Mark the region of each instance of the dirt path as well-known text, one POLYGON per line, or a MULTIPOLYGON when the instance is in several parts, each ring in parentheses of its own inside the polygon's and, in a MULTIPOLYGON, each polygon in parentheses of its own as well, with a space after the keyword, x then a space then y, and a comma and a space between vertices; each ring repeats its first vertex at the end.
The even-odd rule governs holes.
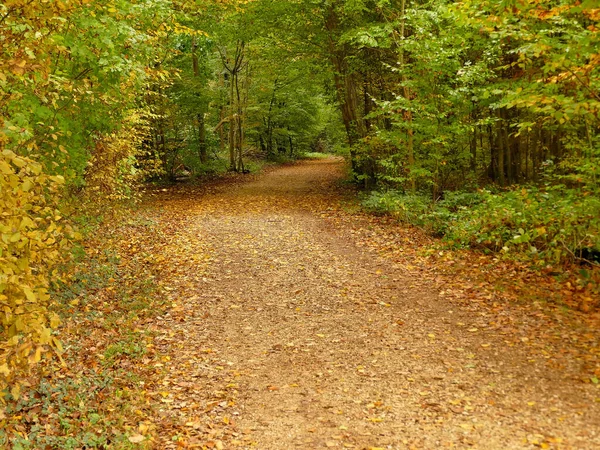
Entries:
POLYGON ((323 160, 279 168, 246 184, 213 187, 198 195, 170 196, 157 203, 172 241, 158 244, 154 253, 168 262, 161 281, 173 304, 171 311, 149 326, 158 332, 155 348, 164 355, 159 368, 163 377, 147 387, 161 405, 156 421, 159 438, 155 448, 203 448, 316 449, 322 448, 397 449, 481 448, 488 449, 557 448, 600 449, 600 388, 574 380, 571 371, 549 369, 543 361, 532 360, 522 348, 509 346, 505 338, 489 326, 499 319, 490 311, 474 311, 441 297, 435 284, 365 247, 353 235, 352 220, 336 223, 328 218, 328 211, 340 211, 339 198, 331 194, 342 167, 338 160, 323 160))

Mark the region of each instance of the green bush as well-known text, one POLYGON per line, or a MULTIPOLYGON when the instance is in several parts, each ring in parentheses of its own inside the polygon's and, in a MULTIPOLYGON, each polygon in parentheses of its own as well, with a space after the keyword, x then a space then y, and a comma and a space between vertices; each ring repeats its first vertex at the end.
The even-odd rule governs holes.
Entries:
POLYGON ((384 192, 372 191, 368 197, 363 200, 363 205, 369 210, 376 213, 383 213, 392 215, 402 222, 422 226, 422 218, 432 212, 432 205, 426 197, 416 194, 415 195, 405 194, 402 191, 391 190, 384 192))
POLYGON ((397 191, 373 192, 362 202, 365 207, 374 212, 391 214, 402 222, 413 224, 434 235, 443 236, 446 241, 454 245, 510 254, 517 258, 546 263, 557 263, 577 259, 582 249, 600 251, 600 197, 591 192, 559 185, 542 188, 531 187, 495 193, 485 189, 474 193, 458 192, 448 193, 443 200, 433 204, 426 196, 404 194, 397 191))
POLYGON ((469 246, 486 248, 496 251, 510 252, 554 263, 574 259, 580 249, 600 249, 600 199, 595 195, 558 185, 544 189, 530 188, 494 194, 488 191, 482 191, 483 201, 472 208, 464 210, 457 221, 453 223, 445 237, 469 246))

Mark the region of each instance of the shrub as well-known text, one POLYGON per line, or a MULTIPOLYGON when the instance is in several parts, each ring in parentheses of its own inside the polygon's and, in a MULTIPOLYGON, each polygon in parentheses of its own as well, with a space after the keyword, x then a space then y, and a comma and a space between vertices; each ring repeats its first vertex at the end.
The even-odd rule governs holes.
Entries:
POLYGON ((548 263, 558 263, 578 258, 582 253, 582 249, 590 253, 600 250, 600 197, 592 192, 567 187, 563 185, 549 185, 542 189, 534 187, 523 188, 496 193, 486 190, 470 193, 460 192, 448 193, 442 201, 433 204, 426 196, 404 194, 397 191, 373 192, 363 202, 364 206, 373 211, 391 214, 403 222, 419 226, 430 233, 441 236, 456 245, 512 254, 516 257, 548 263))
POLYGON ((67 252, 66 248, 68 244, 66 237, 72 234, 71 228, 65 223, 57 208, 58 193, 63 183, 62 177, 45 175, 42 171, 42 166, 29 158, 19 156, 8 150, 0 152, 0 209, 1 213, 0 232, 0 391, 12 385, 11 392, 15 398, 19 393, 19 386, 15 382, 16 376, 29 367, 40 361, 44 352, 52 348, 60 350, 60 344, 50 331, 59 324, 58 316, 48 312, 49 297, 48 292, 48 275, 53 273, 55 266, 67 252))

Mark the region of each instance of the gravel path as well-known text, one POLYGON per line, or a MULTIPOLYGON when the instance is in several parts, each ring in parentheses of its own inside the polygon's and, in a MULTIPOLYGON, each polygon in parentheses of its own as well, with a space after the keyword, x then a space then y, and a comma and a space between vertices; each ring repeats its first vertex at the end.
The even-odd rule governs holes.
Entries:
POLYGON ((342 162, 331 158, 282 167, 245 184, 216 186, 196 196, 183 195, 160 202, 163 225, 173 240, 162 247, 163 258, 170 261, 161 281, 173 304, 170 312, 151 325, 157 332, 156 349, 164 354, 161 379, 149 386, 161 404, 156 421, 160 438, 156 448, 357 449, 430 449, 457 448, 502 449, 551 448, 600 449, 600 390, 597 385, 580 383, 564 371, 552 370, 486 327, 496 319, 491 311, 475 312, 441 297, 435 284, 408 272, 400 265, 365 247, 353 236, 352 219, 338 223, 328 218, 330 210, 343 214, 334 186, 341 175, 342 162))

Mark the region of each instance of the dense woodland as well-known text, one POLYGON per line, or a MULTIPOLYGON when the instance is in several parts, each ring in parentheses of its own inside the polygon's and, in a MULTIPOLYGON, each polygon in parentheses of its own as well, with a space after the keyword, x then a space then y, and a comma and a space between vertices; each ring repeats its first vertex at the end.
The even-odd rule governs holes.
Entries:
POLYGON ((142 182, 252 169, 260 159, 280 160, 311 152, 330 152, 347 156, 354 181, 366 189, 364 204, 445 237, 450 246, 470 246, 522 259, 540 268, 569 263, 581 263, 581 283, 592 283, 600 245, 600 47, 599 34, 600 10, 595 0, 489 0, 483 1, 337 0, 198 0, 191 2, 160 0, 4 0, 0 5, 0 206, 1 210, 0 273, 1 334, 0 375, 11 383, 22 368, 38 362, 50 347, 60 351, 60 342, 52 332, 60 319, 48 311, 50 282, 61 278, 57 268, 71 253, 72 245, 80 236, 74 220, 83 204, 131 198, 142 182))

